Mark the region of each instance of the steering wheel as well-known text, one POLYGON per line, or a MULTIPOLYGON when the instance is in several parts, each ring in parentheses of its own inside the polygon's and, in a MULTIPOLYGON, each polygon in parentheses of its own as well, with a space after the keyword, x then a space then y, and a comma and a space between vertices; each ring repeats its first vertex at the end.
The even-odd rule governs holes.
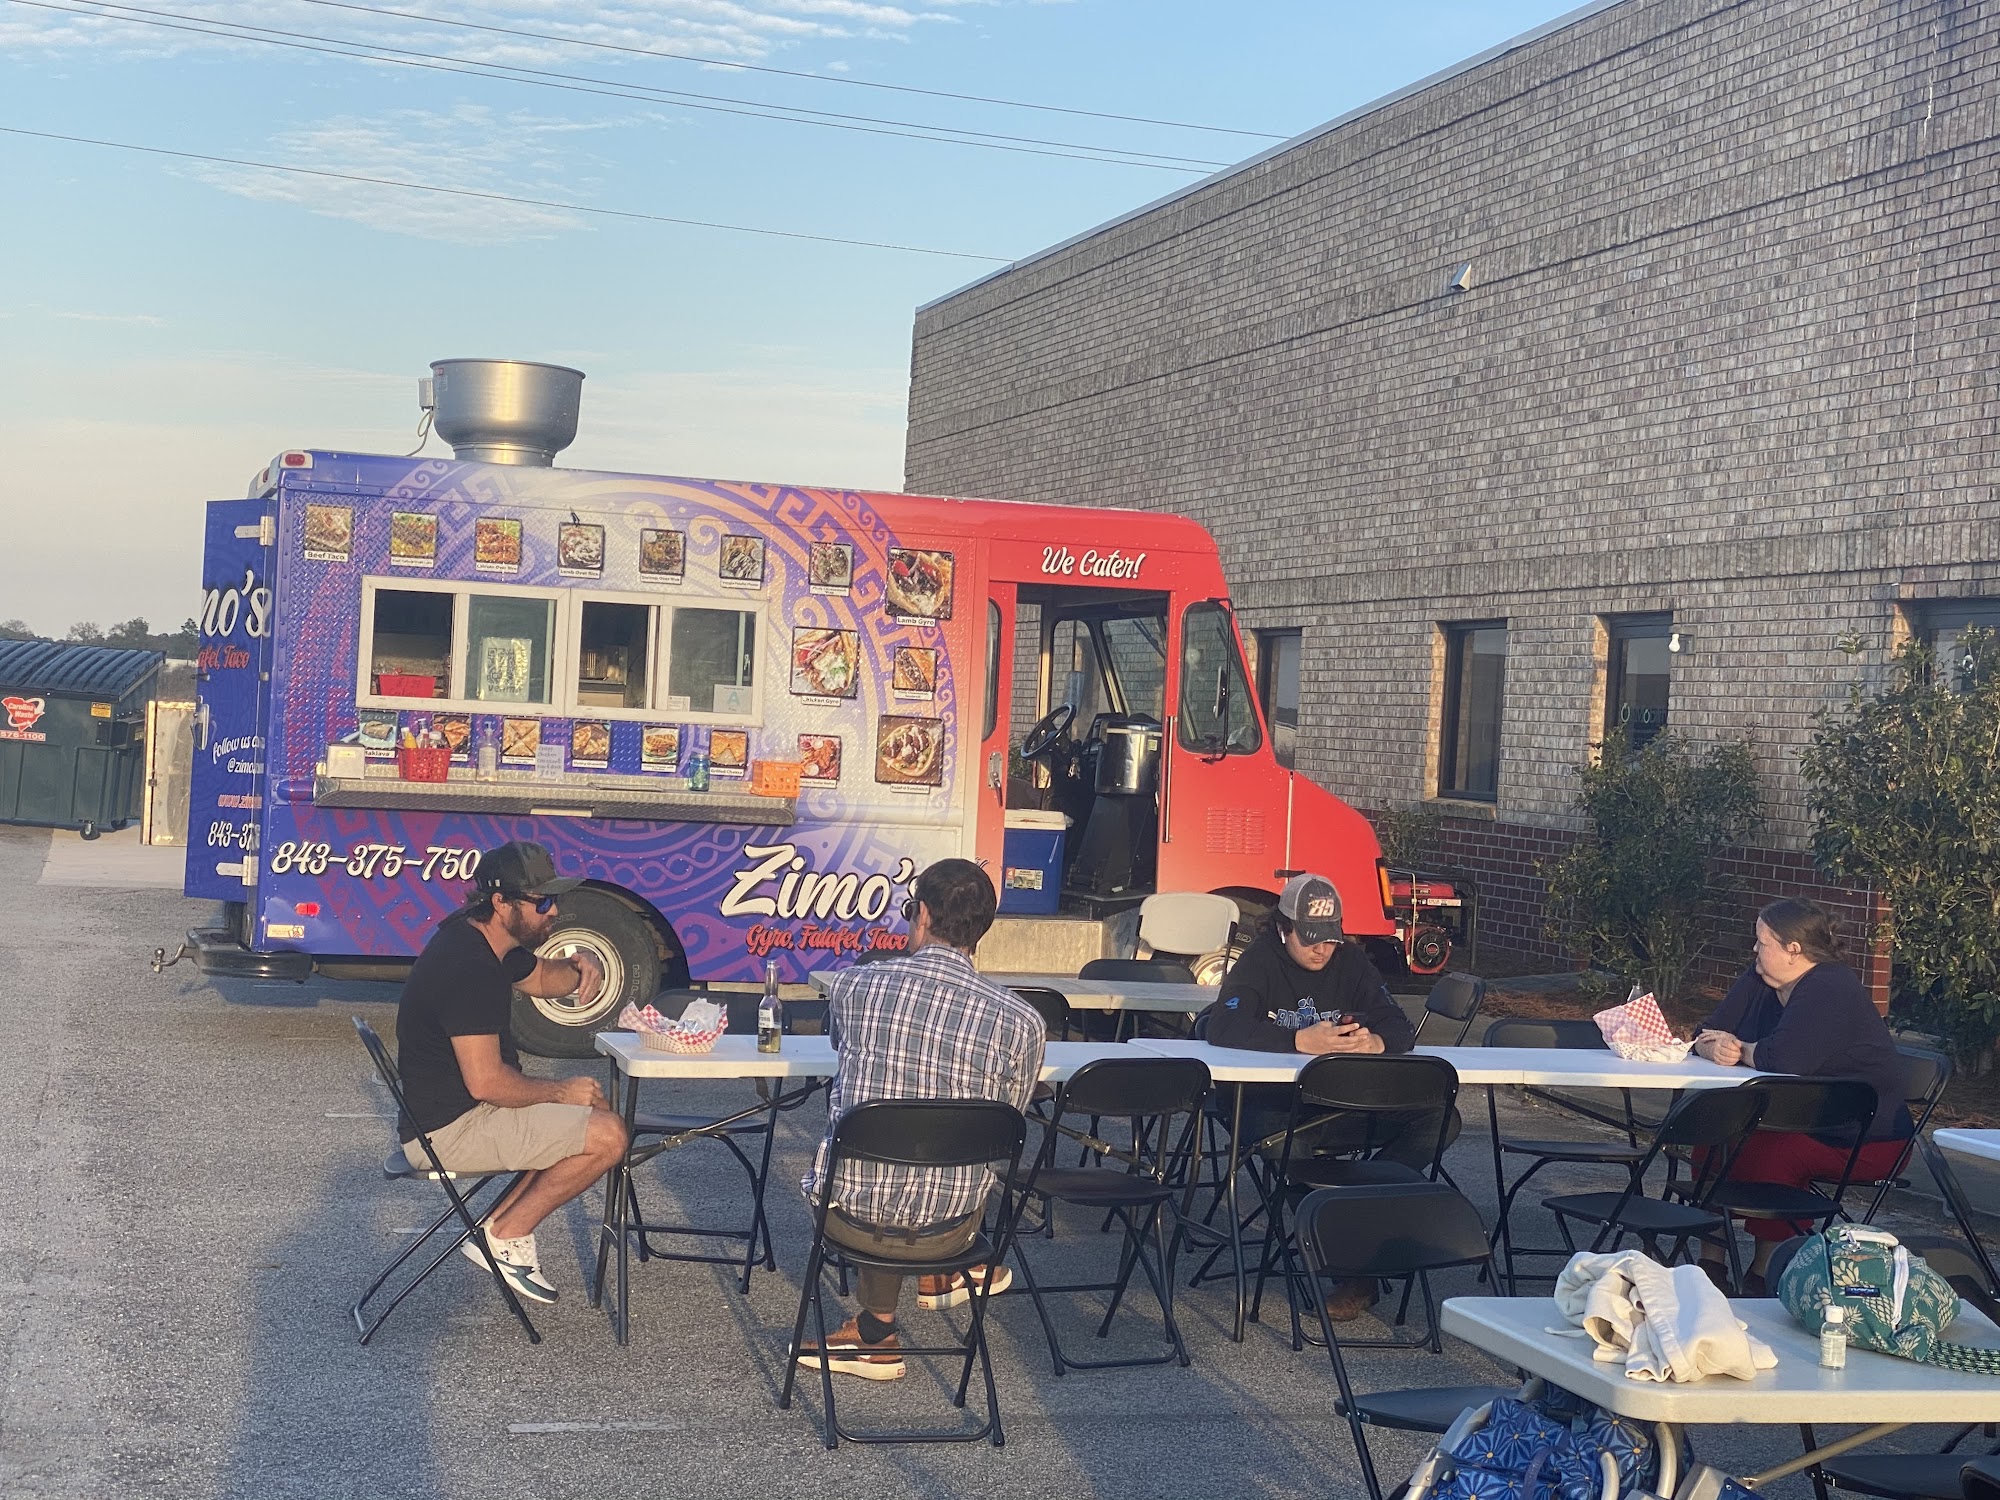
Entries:
POLYGON ((1024 760, 1035 760, 1049 753, 1066 736, 1075 714, 1074 706, 1061 702, 1032 726, 1023 739, 1020 752, 1024 760))

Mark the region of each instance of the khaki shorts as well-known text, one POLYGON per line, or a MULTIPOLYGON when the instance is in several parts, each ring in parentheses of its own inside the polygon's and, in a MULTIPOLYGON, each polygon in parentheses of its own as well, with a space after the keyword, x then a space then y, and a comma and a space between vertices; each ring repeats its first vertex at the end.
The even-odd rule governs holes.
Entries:
MULTIPOLYGON (((482 1103, 430 1134, 431 1142, 447 1171, 475 1174, 547 1168, 584 1151, 591 1106, 549 1102, 509 1109, 482 1103)), ((402 1143, 407 1160, 422 1171, 430 1168, 420 1143, 414 1140, 402 1143)))

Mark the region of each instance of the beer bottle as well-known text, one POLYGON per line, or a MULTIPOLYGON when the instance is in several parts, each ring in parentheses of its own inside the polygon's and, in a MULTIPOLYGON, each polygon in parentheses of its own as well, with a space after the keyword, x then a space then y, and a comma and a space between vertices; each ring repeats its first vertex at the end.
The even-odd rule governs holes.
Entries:
POLYGON ((757 1048, 760 1053, 780 1053, 783 1028, 783 1007, 779 995, 778 962, 774 959, 766 959, 764 992, 757 1010, 757 1048))

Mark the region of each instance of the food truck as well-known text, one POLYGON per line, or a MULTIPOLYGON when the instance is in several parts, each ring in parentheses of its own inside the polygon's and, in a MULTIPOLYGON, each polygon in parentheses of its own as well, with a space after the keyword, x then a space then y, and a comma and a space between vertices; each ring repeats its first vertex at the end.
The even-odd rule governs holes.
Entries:
POLYGON ((190 934, 184 951, 211 972, 297 979, 334 960, 406 961, 468 893, 480 850, 513 839, 537 839, 585 886, 563 898, 551 951, 590 950, 608 977, 595 1004, 517 998, 516 1035, 531 1050, 578 1056, 624 1004, 670 984, 755 982, 774 958, 785 981, 907 943, 901 904, 922 867, 953 854, 981 861, 1026 922, 1102 924, 1155 890, 1220 891, 1250 910, 1268 905, 1293 869, 1322 869, 1341 888, 1350 935, 1394 941, 1378 841, 1360 814, 1275 759, 1239 642, 1215 541, 1194 521, 1159 513, 556 469, 552 457, 573 437, 582 375, 550 366, 452 360, 424 384, 452 459, 288 450, 256 477, 247 498, 208 505, 186 894, 225 902, 221 925, 190 934), (1063 830, 1052 863, 1009 861, 1009 823, 1063 830))

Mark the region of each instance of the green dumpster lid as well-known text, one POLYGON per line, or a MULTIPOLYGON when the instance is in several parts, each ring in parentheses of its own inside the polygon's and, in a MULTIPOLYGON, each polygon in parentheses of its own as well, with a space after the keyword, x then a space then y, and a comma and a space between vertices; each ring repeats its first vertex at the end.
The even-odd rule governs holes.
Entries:
POLYGON ((54 693, 117 699, 158 669, 166 658, 162 652, 35 640, 31 641, 0 641, 0 693, 54 693))

